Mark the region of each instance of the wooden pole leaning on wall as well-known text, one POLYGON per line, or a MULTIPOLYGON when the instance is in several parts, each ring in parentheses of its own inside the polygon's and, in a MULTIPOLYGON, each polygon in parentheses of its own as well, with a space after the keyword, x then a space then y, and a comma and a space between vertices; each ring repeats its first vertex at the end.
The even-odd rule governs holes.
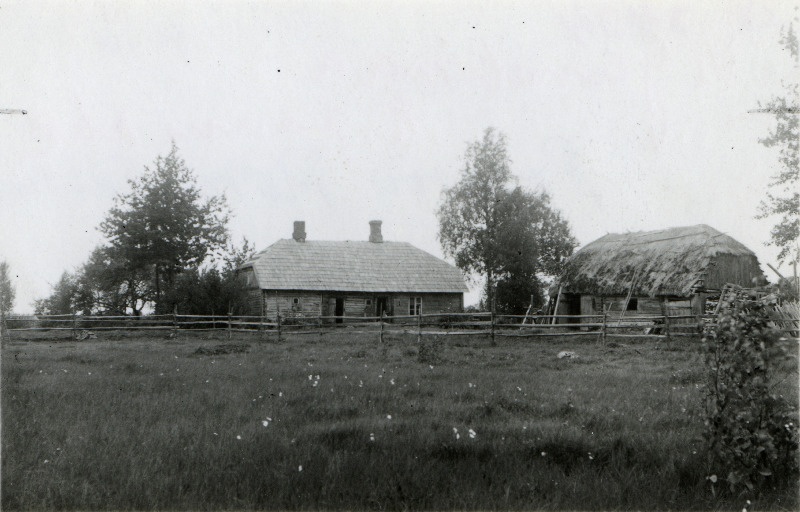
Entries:
POLYGON ((281 316, 279 312, 276 317, 277 319, 277 339, 280 343, 281 339, 281 316))
POLYGON ((72 336, 74 339, 77 338, 77 327, 76 314, 73 310, 72 315, 72 336))
POLYGON ((562 290, 562 286, 560 285, 557 292, 557 296, 552 314, 553 316, 550 323, 553 324, 557 323, 556 322, 556 315, 558 315, 558 309, 560 301, 562 290))
POLYGON ((229 310, 227 315, 228 335, 228 340, 232 340, 232 318, 231 320, 232 315, 230 310, 229 310))
POLYGON ((668 312, 664 315, 665 323, 665 329, 667 340, 670 340, 671 338, 670 319, 669 321, 670 316, 669 316, 668 312))
POLYGON ((417 315, 417 340, 418 344, 421 343, 421 335, 422 337, 421 328, 421 310, 417 315))

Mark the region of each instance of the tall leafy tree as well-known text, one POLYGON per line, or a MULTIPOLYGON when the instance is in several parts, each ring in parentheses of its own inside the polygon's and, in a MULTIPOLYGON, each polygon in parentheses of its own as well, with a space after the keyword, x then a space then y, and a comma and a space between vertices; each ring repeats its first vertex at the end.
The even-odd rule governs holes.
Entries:
MULTIPOLYGON (((778 217, 777 223, 772 227, 768 244, 779 248, 778 261, 800 262, 800 156, 798 152, 800 143, 800 131, 798 127, 798 115, 800 115, 800 83, 796 82, 783 83, 785 93, 783 97, 775 97, 764 105, 760 105, 760 111, 774 114, 776 121, 775 128, 768 136, 760 141, 764 146, 779 148, 779 170, 772 178, 770 185, 771 190, 760 205, 758 218, 778 217)), ((793 23, 781 33, 780 43, 794 61, 794 71, 800 70, 800 47, 793 23)))
POLYGON ((498 260, 496 291, 497 310, 510 314, 524 314, 529 304, 536 308, 542 305, 546 277, 560 274, 562 261, 573 252, 576 242, 566 221, 559 212, 551 207, 549 195, 545 192, 530 192, 516 186, 498 204, 499 227, 498 232, 498 260))
POLYGON ((203 198, 193 173, 178 155, 178 149, 174 143, 167 157, 157 157, 153 168, 145 167, 144 173, 137 180, 129 180, 130 192, 115 197, 115 202, 99 229, 110 240, 109 254, 116 264, 122 265, 128 273, 150 273, 156 310, 168 309, 161 303, 162 294, 173 285, 176 276, 187 269, 200 267, 207 257, 220 252, 228 241, 227 225, 229 210, 224 195, 203 198))
POLYGON ((464 158, 465 162, 459 183, 443 191, 443 201, 438 210, 439 230, 438 236, 445 254, 455 259, 456 265, 469 275, 484 276, 486 298, 490 305, 493 301, 498 251, 498 204, 513 180, 506 145, 506 137, 490 127, 485 130, 482 139, 469 144, 464 158))
MULTIPOLYGON (((49 297, 35 301, 34 307, 36 315, 56 315, 71 314, 84 309, 88 303, 82 295, 79 283, 79 274, 65 271, 61 276, 58 282, 52 286, 53 290, 49 297)), ((89 314, 92 312, 83 310, 83 313, 89 314)))
POLYGON ((130 311, 136 316, 141 315, 143 308, 155 298, 151 279, 152 275, 147 268, 128 268, 123 260, 114 259, 115 252, 110 247, 102 246, 95 249, 76 277, 81 299, 80 309, 89 310, 94 314, 109 314, 122 315, 130 311))
POLYGON ((15 289, 11 280, 9 266, 5 260, 0 263, 0 313, 7 315, 12 311, 15 297, 15 289))
POLYGON ((489 307, 496 303, 501 311, 516 312, 527 307, 531 295, 539 296, 543 277, 556 274, 561 261, 572 252, 576 244, 567 223, 551 206, 548 194, 530 192, 516 185, 507 151, 506 136, 488 127, 481 139, 468 145, 460 180, 456 185, 443 191, 443 200, 438 210, 439 230, 438 236, 445 254, 455 259, 456 265, 469 275, 483 277, 484 281, 484 299, 489 307))

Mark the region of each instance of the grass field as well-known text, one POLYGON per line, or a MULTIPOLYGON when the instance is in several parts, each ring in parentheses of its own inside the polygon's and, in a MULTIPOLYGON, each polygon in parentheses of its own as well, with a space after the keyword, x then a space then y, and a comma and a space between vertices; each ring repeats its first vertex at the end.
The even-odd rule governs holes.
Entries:
MULTIPOLYGON (((502 340, 492 347, 487 339, 443 337, 417 345, 414 336, 388 336, 380 347, 374 335, 339 333, 322 336, 291 336, 279 343, 246 338, 231 341, 182 336, 174 340, 142 339, 34 342, 12 341, 2 351, 2 509, 570 509, 718 509, 747 510, 797 510, 797 488, 775 488, 759 496, 731 496, 718 486, 712 491, 702 446, 702 364, 695 340, 610 342, 604 346, 592 339, 502 340), (215 353, 217 345, 230 343, 247 352, 215 353), (557 359, 560 350, 576 351, 576 359, 557 359)), ((779 389, 797 402, 797 369, 792 367, 779 389)))

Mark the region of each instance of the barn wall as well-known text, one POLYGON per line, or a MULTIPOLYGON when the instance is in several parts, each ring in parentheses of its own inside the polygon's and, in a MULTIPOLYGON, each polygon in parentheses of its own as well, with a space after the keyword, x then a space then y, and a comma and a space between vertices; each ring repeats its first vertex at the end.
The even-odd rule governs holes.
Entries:
POLYGON ((754 279, 761 281, 764 277, 757 260, 756 256, 735 256, 728 254, 719 254, 711 260, 705 280, 705 287, 708 289, 719 290, 727 283, 737 284, 743 287, 754 287, 754 279))

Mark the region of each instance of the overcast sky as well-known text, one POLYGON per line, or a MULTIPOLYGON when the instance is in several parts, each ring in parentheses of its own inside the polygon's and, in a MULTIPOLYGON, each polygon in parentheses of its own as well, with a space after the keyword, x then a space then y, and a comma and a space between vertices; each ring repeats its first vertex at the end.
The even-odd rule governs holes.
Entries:
POLYGON ((797 13, 792 2, 714 1, 630 1, 452 2, 164 2, 0 2, 0 108, 26 109, 27 115, 0 115, 0 258, 9 262, 17 290, 16 311, 31 312, 33 299, 46 296, 63 271, 78 268, 103 238, 96 229, 115 197, 159 155, 167 155, 173 138, 206 194, 225 194, 234 212, 229 228, 237 241, 244 235, 260 249, 291 235, 292 220, 305 220, 309 239, 366 240, 369 219, 382 219, 385 239, 409 242, 440 257, 435 211, 443 189, 457 182, 466 146, 491 125, 507 135, 513 170, 524 187, 548 191, 582 245, 606 234, 705 223, 736 238, 756 252, 768 277, 778 251, 765 247, 771 222, 753 219, 777 163, 777 152, 757 144, 774 123, 770 116, 746 113, 781 90, 779 85, 797 71, 778 43, 780 31, 797 13))

